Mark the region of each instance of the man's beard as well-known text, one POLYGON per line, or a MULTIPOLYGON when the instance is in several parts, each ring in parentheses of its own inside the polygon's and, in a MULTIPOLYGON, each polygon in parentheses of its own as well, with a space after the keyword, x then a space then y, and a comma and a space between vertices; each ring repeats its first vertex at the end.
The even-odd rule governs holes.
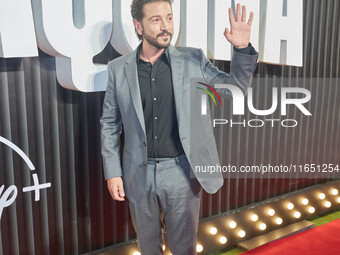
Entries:
POLYGON ((151 45, 157 48, 158 49, 162 49, 167 48, 170 44, 173 34, 168 31, 165 31, 159 34, 155 37, 150 36, 147 34, 143 32, 143 38, 151 45), (157 41, 158 37, 159 37, 164 35, 167 34, 171 37, 170 38, 168 42, 160 43, 157 41))

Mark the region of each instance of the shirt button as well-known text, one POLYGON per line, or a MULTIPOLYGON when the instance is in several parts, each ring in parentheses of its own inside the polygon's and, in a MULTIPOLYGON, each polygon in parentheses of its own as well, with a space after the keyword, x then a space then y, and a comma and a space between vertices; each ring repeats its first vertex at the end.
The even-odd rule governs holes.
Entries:
POLYGON ((152 78, 153 83, 155 80, 155 78, 152 78))
POLYGON ((153 137, 157 140, 158 138, 158 136, 153 137))
POLYGON ((147 166, 147 162, 142 163, 145 165, 143 166, 147 166))
POLYGON ((153 118, 156 120, 159 118, 157 117, 153 118))
POLYGON ((147 143, 145 142, 143 143, 146 148, 147 144, 147 143))
POLYGON ((158 100, 156 99, 158 98, 154 98, 154 101, 158 100))

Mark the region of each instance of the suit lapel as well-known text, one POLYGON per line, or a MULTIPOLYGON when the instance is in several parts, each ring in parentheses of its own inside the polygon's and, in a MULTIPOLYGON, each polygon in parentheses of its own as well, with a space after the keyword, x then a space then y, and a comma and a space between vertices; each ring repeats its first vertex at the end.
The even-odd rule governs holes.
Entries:
POLYGON ((137 54, 137 50, 134 51, 134 52, 129 55, 127 59, 124 67, 126 79, 127 79, 131 94, 133 104, 135 109, 142 128, 146 136, 144 115, 142 106, 140 90, 138 78, 137 64, 137 60, 136 58, 137 54))
MULTIPOLYGON (((137 62, 137 49, 134 52, 130 54, 126 60, 125 67, 124 67, 126 79, 127 79, 131 94, 133 104, 137 114, 139 121, 144 132, 146 135, 145 127, 145 123, 144 116, 141 99, 140 90, 138 79, 137 62)), ((172 74, 173 86, 174 95, 176 108, 176 112, 178 125, 180 125, 180 117, 182 101, 183 72, 183 57, 174 46, 170 45, 169 48, 170 61, 172 74)))
POLYGON ((184 65, 183 61, 184 61, 182 56, 180 53, 174 46, 170 45, 169 48, 170 61, 172 74, 173 88, 175 101, 177 118, 178 126, 180 126, 180 117, 182 101, 182 96, 183 76, 183 65, 184 65))

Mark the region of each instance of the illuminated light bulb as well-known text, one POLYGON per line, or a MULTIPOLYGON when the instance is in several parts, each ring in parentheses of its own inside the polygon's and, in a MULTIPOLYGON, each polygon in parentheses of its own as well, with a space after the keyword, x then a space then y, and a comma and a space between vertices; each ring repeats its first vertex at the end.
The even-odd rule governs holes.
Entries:
POLYGON ((330 201, 326 201, 324 205, 326 205, 324 206, 328 208, 331 207, 331 202, 330 201))
POLYGON ((292 203, 288 203, 287 206, 288 210, 292 210, 294 208, 294 204, 292 203))
POLYGON ((197 252, 199 253, 203 251, 203 246, 201 244, 197 244, 196 249, 197 252))
POLYGON ((275 215, 275 210, 273 209, 269 209, 268 211, 268 215, 271 216, 275 215))
POLYGON ((338 197, 337 200, 338 203, 340 203, 340 197, 338 197))
POLYGON ((266 225, 265 223, 261 223, 259 226, 260 230, 265 230, 267 226, 266 225))
POLYGON ((298 211, 297 210, 294 214, 295 219, 296 218, 300 218, 301 217, 301 213, 298 211))
POLYGON ((141 255, 141 253, 137 251, 132 254, 134 255, 141 255))
POLYGON ((244 236, 245 238, 246 232, 244 230, 240 230, 238 233, 239 237, 243 238, 244 236))
POLYGON ((278 217, 278 219, 277 217, 275 221, 277 225, 281 225, 283 222, 282 218, 278 217))
POLYGON ((315 212, 315 208, 311 206, 311 208, 310 206, 308 210, 310 213, 314 213, 315 212))
POLYGON ((236 228, 237 225, 235 221, 231 221, 229 224, 229 227, 233 229, 236 228))
POLYGON ((325 200, 325 196, 326 197, 324 193, 320 193, 319 195, 319 199, 323 200, 324 198, 325 200))
POLYGON ((305 197, 302 201, 303 206, 304 205, 307 205, 309 202, 310 201, 306 198, 305 197))
POLYGON ((331 193, 334 195, 338 195, 338 193, 339 193, 337 189, 332 189, 331 193))
POLYGON ((216 235, 217 233, 217 229, 215 227, 211 227, 210 229, 210 233, 213 235, 216 235))
POLYGON ((164 251, 165 251, 166 247, 164 244, 162 248, 163 250, 164 251))
POLYGON ((258 220, 258 215, 257 214, 253 214, 251 217, 251 220, 255 222, 258 220))
POLYGON ((227 242, 227 238, 225 236, 221 236, 223 237, 220 237, 219 242, 222 244, 226 244, 227 242))

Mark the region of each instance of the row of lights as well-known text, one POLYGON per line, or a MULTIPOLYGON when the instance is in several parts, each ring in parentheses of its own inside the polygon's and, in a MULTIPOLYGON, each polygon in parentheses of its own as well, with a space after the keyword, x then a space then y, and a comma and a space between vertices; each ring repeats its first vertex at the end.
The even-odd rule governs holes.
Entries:
MULTIPOLYGON (((228 225, 231 229, 235 229, 237 227, 237 223, 234 221, 230 221, 228 225)), ((227 238, 224 236, 220 236, 218 240, 219 240, 219 243, 223 244, 227 243, 227 238)), ((211 235, 216 235, 218 231, 216 227, 211 227, 209 231, 211 235)), ((259 218, 257 214, 252 214, 250 218, 254 222, 258 222, 259 218)), ((246 233, 246 232, 242 229, 238 231, 238 236, 241 238, 245 237, 246 233)), ((281 217, 277 217, 275 220, 276 225, 280 225, 283 223, 283 219, 281 217)), ((265 223, 261 222, 258 226, 260 230, 264 230, 268 227, 265 223)), ((274 216, 275 214, 276 213, 274 209, 270 208, 266 213, 270 216, 274 216)), ((287 205, 287 209, 289 210, 293 210, 295 206, 293 203, 289 202, 287 205)), ((303 198, 301 201, 302 204, 306 206, 309 204, 309 200, 307 198, 303 198)), ((293 215, 297 219, 301 217, 301 212, 297 211, 295 211, 293 215)), ((324 206, 329 209, 332 205, 330 201, 325 201, 324 206)), ((198 244, 197 247, 197 252, 202 252, 204 247, 200 244, 198 244)), ((308 212, 311 213, 311 214, 315 212, 315 208, 312 206, 308 207, 308 212)), ((335 196, 339 193, 337 189, 331 189, 331 194, 335 196)), ((326 198, 326 196, 323 192, 319 194, 319 199, 322 200, 326 198)), ((340 203, 340 197, 338 197, 336 202, 340 203)))
MULTIPOLYGON (((219 236, 218 240, 220 244, 226 244, 227 242, 227 237, 225 236, 219 236)), ((211 235, 215 235, 219 232, 218 231, 216 227, 210 227, 209 231, 211 235)), ((237 227, 237 223, 234 221, 230 221, 228 225, 231 229, 235 229, 237 227)), ((257 214, 252 214, 250 218, 253 222, 258 222, 259 218, 257 214)), ((246 232, 242 229, 238 231, 238 235, 241 239, 242 238, 246 236, 246 232)), ((203 251, 203 248, 202 244, 198 243, 196 247, 196 251, 199 253, 203 251)), ((258 226, 260 230, 264 230, 268 227, 265 223, 261 222, 258 226)), ((268 208, 267 214, 272 217, 276 213, 274 209, 270 208, 269 210, 268 208)), ((294 209, 295 205, 291 202, 289 202, 286 207, 290 211, 294 209)), ((278 217, 274 220, 277 225, 281 225, 283 222, 282 218, 278 217)), ((303 198, 301 201, 302 204, 306 206, 309 204, 309 200, 307 198, 303 198)), ((324 200, 327 196, 323 193, 319 193, 318 197, 320 200, 324 200)), ((301 217, 301 213, 299 211, 295 211, 293 215, 297 219, 301 217)), ((330 208, 331 206, 332 205, 330 201, 326 201, 325 200, 324 205, 326 208, 330 208)), ((334 188, 334 189, 331 190, 331 194, 335 196, 339 194, 338 190, 334 188)), ((308 209, 308 212, 312 214, 313 213, 315 212, 315 208, 311 205, 308 209)), ((137 251, 132 254, 135 255, 141 255, 141 253, 137 251)), ((338 197, 336 202, 340 203, 340 197, 338 197)), ((165 250, 165 245, 163 245, 163 250, 165 250)))

